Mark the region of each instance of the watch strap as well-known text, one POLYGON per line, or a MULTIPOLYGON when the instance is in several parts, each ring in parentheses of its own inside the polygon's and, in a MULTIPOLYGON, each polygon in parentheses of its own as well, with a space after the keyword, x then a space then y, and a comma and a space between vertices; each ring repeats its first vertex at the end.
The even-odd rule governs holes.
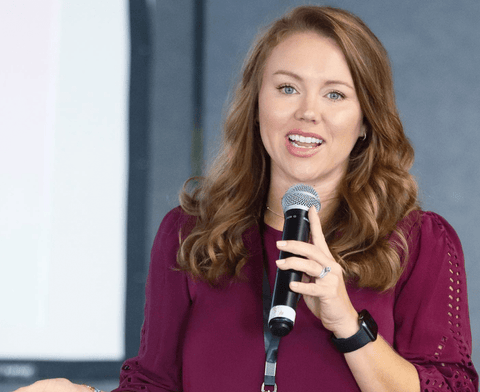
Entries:
POLYGON ((331 340, 339 352, 344 353, 352 352, 359 349, 364 346, 370 342, 375 341, 377 337, 378 328, 375 322, 371 316, 366 310, 362 310, 359 315, 359 323, 360 329, 357 333, 352 336, 348 338, 336 338, 332 333, 331 340), (369 328, 366 322, 364 322, 368 319, 369 328))

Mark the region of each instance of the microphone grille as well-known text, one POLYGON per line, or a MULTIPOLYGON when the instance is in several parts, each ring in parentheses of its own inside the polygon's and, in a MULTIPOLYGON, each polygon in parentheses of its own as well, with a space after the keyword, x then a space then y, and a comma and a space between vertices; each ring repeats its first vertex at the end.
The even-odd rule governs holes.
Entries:
POLYGON ((311 206, 315 206, 317 212, 319 211, 321 206, 318 194, 313 187, 303 184, 296 184, 288 189, 284 195, 282 199, 282 206, 284 213, 291 209, 302 209, 308 211, 311 206))

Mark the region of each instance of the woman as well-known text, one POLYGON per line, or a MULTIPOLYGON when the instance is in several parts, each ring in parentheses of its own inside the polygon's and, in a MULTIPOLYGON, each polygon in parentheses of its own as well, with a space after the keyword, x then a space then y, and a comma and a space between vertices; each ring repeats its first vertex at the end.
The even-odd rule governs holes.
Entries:
POLYGON ((456 233, 441 216, 419 210, 416 184, 409 171, 413 162, 413 150, 404 133, 396 109, 390 67, 385 49, 362 21, 344 10, 301 6, 273 24, 259 39, 245 63, 243 74, 224 127, 224 147, 209 174, 181 193, 181 206, 165 216, 153 245, 141 346, 138 356, 125 362, 118 391, 259 391, 264 379, 265 353, 262 311, 262 277, 264 267, 272 287, 277 268, 303 271, 303 281, 291 285, 290 290, 304 295, 298 305, 294 330, 280 341, 275 381, 280 391, 325 390, 360 391, 478 391, 478 377, 470 360, 471 346, 463 253, 456 233), (281 241, 283 222, 281 199, 288 188, 300 182, 315 188, 323 205, 319 213, 310 209, 311 242, 281 241), (357 313, 366 308, 378 327, 378 335, 347 353, 332 343, 338 339, 350 346, 352 337, 363 330, 357 313), (278 260, 279 249, 301 256, 278 260))

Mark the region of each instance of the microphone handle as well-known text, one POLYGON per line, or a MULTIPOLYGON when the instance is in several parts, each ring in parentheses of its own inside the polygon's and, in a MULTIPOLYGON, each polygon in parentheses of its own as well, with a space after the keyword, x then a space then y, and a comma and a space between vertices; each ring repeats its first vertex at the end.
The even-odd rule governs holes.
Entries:
MULTIPOLYGON (((302 277, 302 272, 291 270, 283 270, 277 269, 269 322, 269 326, 275 336, 285 336, 292 330, 295 318, 296 308, 300 295, 290 290, 289 283, 293 281, 300 281, 302 277)), ((285 221, 282 240, 294 240, 308 242, 310 231, 310 224, 308 218, 308 212, 303 209, 291 209, 285 212, 285 221)), ((279 259, 284 259, 293 256, 302 257, 291 253, 280 251, 279 259)))

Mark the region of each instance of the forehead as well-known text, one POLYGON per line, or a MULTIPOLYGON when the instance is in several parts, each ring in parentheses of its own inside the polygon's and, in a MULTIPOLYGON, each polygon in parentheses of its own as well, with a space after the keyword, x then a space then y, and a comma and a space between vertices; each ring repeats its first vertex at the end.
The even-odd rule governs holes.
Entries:
POLYGON ((352 81, 350 71, 344 55, 341 49, 333 39, 322 36, 314 32, 304 32, 293 34, 281 41, 271 52, 266 61, 264 72, 264 76, 275 73, 278 69, 296 72, 303 73, 307 76, 321 75, 325 77, 329 76, 342 77, 352 81))

